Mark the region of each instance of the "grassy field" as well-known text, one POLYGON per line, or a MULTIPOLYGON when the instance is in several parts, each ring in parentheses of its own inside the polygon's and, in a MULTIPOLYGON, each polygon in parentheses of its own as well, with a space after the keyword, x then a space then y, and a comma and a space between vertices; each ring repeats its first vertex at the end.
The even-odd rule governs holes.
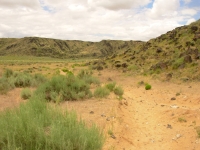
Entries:
POLYGON ((92 97, 103 98, 108 96, 113 90, 117 97, 122 95, 123 93, 120 94, 116 92, 118 87, 115 87, 116 83, 115 82, 108 84, 99 91, 97 90, 101 88, 101 84, 97 77, 93 76, 93 72, 88 67, 84 65, 87 60, 71 60, 57 59, 45 57, 3 56, 2 55, 0 62, 0 94, 6 94, 10 91, 16 88, 21 88, 21 99, 26 100, 26 103, 21 103, 19 108, 10 109, 0 113, 0 149, 28 149, 32 150, 36 149, 40 150, 47 149, 58 149, 62 150, 66 149, 71 150, 77 149, 86 150, 98 150, 102 149, 105 138, 101 130, 94 125, 88 125, 82 120, 77 118, 76 112, 71 112, 67 110, 61 112, 57 104, 67 101, 73 101, 89 99, 92 97), (91 85, 93 85, 93 90, 91 90, 91 85))
POLYGON ((63 62, 83 62, 87 60, 87 59, 82 58, 78 59, 79 58, 62 59, 48 57, 44 57, 28 56, 20 56, 14 55, 16 56, 0 56, 0 64, 13 63, 45 63, 52 62, 56 63, 63 62))

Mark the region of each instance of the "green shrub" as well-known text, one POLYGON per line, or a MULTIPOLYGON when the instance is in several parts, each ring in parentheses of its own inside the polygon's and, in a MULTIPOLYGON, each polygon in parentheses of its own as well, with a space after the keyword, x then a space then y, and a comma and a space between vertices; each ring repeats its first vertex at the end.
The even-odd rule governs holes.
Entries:
POLYGON ((184 58, 182 57, 178 59, 172 64, 172 68, 175 69, 176 69, 181 66, 184 62, 184 58))
POLYGON ((199 139, 200 137, 200 126, 196 127, 195 128, 199 139))
POLYGON ((92 72, 86 71, 87 70, 82 70, 78 73, 77 77, 83 80, 87 83, 90 84, 94 83, 95 84, 99 84, 100 82, 97 78, 92 76, 92 72))
POLYGON ((27 88, 26 88, 22 90, 21 93, 21 98, 25 100, 30 98, 32 94, 31 90, 27 88))
POLYGON ((32 84, 33 79, 31 75, 27 73, 17 73, 15 78, 14 76, 14 83, 16 87, 30 87, 32 84))
POLYGON ((93 95, 92 94, 90 90, 90 85, 83 80, 73 75, 64 76, 60 75, 56 76, 53 76, 51 80, 40 86, 38 88, 35 92, 34 95, 41 95, 41 99, 49 101, 53 101, 56 102, 59 97, 60 101, 72 100, 76 100, 80 99, 89 98, 93 95))
POLYGON ((39 74, 32 75, 28 73, 13 72, 13 71, 8 69, 3 73, 3 77, 1 78, 0 79, 0 93, 2 94, 7 92, 15 87, 24 87, 37 86, 45 82, 46 80, 46 79, 43 75, 39 74))
POLYGON ((44 78, 44 75, 37 73, 38 74, 34 74, 33 79, 34 77, 34 81, 32 82, 32 86, 38 86, 42 83, 46 82, 47 80, 45 76, 44 78))
POLYGON ((184 118, 180 117, 178 119, 179 122, 186 122, 188 121, 184 118))
POLYGON ((5 111, 0 114, 0 127, 1 131, 0 138, 0 149, 3 150, 13 149, 34 150, 65 150, 63 149, 72 150, 98 150, 102 149, 104 138, 102 132, 94 125, 88 127, 83 120, 78 121, 77 117, 75 112, 67 112, 63 113, 59 108, 48 105, 43 101, 39 101, 32 98, 26 103, 21 104, 19 108, 14 109, 5 111))
POLYGON ((11 81, 8 80, 10 79, 3 77, 1 78, 0 79, 0 94, 5 94, 10 90, 14 88, 15 88, 15 86, 13 82, 11 81))
POLYGON ((146 85, 145 83, 145 88, 146 90, 150 90, 151 89, 151 85, 147 83, 146 85))
POLYGON ((67 73, 67 75, 74 75, 73 72, 67 69, 62 69, 63 72, 67 73))
POLYGON ((62 69, 63 72, 69 72, 69 70, 65 68, 66 69, 62 69))
POLYGON ((115 82, 110 82, 112 83, 109 83, 105 85, 107 89, 108 88, 110 91, 111 93, 114 89, 116 84, 115 82))
POLYGON ((7 78, 11 77, 14 73, 11 69, 6 69, 3 74, 3 77, 7 78))
POLYGON ((94 96, 98 98, 102 98, 107 97, 110 93, 110 91, 105 87, 97 87, 94 92, 94 96))
POLYGON ((114 88, 114 93, 119 96, 120 96, 121 98, 124 93, 123 89, 121 88, 123 87, 118 86, 114 88))
POLYGON ((135 71, 139 69, 139 67, 135 65, 131 65, 126 68, 130 71, 135 71))

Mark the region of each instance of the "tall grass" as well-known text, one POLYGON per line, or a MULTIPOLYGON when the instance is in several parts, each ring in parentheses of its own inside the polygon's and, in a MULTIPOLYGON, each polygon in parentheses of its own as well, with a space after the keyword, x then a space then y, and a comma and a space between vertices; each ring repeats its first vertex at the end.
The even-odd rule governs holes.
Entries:
POLYGON ((109 83, 105 85, 107 89, 108 88, 110 91, 111 93, 114 89, 116 85, 116 83, 114 82, 110 82, 112 83, 109 83))
POLYGON ((0 94, 5 94, 10 90, 14 88, 15 88, 15 87, 14 83, 8 80, 7 78, 3 77, 1 78, 0 79, 0 94))
POLYGON ((81 70, 78 74, 77 76, 78 78, 83 80, 87 83, 90 84, 94 83, 95 84, 100 84, 100 82, 96 77, 92 76, 92 72, 90 72, 86 70, 81 70))
POLYGON ((83 99, 92 97, 92 94, 90 90, 90 84, 88 84, 86 80, 80 79, 80 78, 73 75, 64 76, 60 75, 56 75, 58 76, 55 76, 49 81, 44 84, 41 85, 36 91, 34 95, 41 95, 42 99, 44 99, 48 101, 52 101, 56 102, 59 101, 74 100, 83 99))
POLYGON ((121 86, 118 86, 114 88, 114 93, 120 97, 123 97, 121 96, 125 93, 124 92, 121 86))
POLYGON ((0 114, 0 132, 1 130, 0 139, 0 150, 14 150, 18 149, 29 150, 75 150, 100 150, 102 147, 104 139, 101 131, 94 125, 89 128, 83 120, 77 121, 77 115, 73 112, 62 112, 57 108, 51 107, 44 102, 33 98, 26 103, 23 104, 22 103, 18 109, 8 110, 0 114))
POLYGON ((98 98, 102 98, 107 97, 110 93, 109 89, 108 89, 105 87, 97 87, 94 92, 94 96, 98 98))
POLYGON ((32 93, 30 89, 26 88, 22 90, 21 93, 21 98, 25 100, 30 98, 32 95, 32 93))
POLYGON ((3 74, 1 78, 0 79, 0 94, 5 94, 10 90, 16 87, 36 87, 45 82, 46 82, 47 79, 42 75, 40 74, 35 74, 33 75, 28 73, 22 72, 15 72, 9 69, 6 69, 3 74))

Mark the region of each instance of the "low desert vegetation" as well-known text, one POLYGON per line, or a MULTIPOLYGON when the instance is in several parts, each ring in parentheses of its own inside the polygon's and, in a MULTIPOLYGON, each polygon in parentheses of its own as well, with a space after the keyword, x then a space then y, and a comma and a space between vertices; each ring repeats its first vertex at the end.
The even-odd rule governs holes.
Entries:
POLYGON ((23 90, 22 88, 21 94, 21 98, 25 100, 29 99, 32 95, 32 93, 30 89, 28 88, 24 88, 23 90))
POLYGON ((71 75, 66 76, 58 75, 51 78, 53 79, 50 80, 38 87, 39 88, 35 91, 34 96, 36 96, 40 95, 40 97, 39 98, 43 100, 56 102, 58 100, 60 101, 75 100, 89 98, 93 95, 92 94, 90 90, 90 85, 83 80, 75 76, 71 75))
POLYGON ((98 87, 97 87, 94 92, 94 96, 98 98, 102 98, 107 97, 110 93, 109 89, 105 87, 100 87, 102 86, 98 87))
POLYGON ((145 86, 145 90, 150 90, 152 88, 150 84, 146 83, 145 86))
POLYGON ((182 57, 180 58, 179 58, 173 63, 172 67, 173 69, 177 69, 183 64, 184 60, 184 58, 182 57))
POLYGON ((73 74, 72 71, 69 70, 65 68, 66 69, 62 69, 62 71, 68 74, 73 74))
POLYGON ((87 126, 84 121, 77 119, 75 112, 64 112, 60 111, 57 107, 53 107, 49 106, 46 102, 32 98, 26 103, 21 104, 19 108, 14 109, 5 111, 0 114, 0 127, 1 131, 0 138, 0 149, 3 150, 13 149, 42 150, 59 150, 57 149, 64 150, 64 149, 71 150, 101 150, 104 140, 102 132, 94 125, 90 127, 87 126))
POLYGON ((12 89, 16 88, 15 87, 14 83, 8 80, 8 78, 3 77, 1 78, 0 79, 0 94, 5 94, 12 89))
POLYGON ((106 88, 110 90, 111 93, 114 89, 116 85, 116 82, 112 82, 107 84, 106 83, 106 88))
POLYGON ((121 99, 124 93, 124 91, 121 86, 116 86, 113 91, 114 91, 114 93, 120 97, 121 99))
POLYGON ((180 122, 187 122, 187 120, 185 118, 181 117, 179 117, 178 120, 180 122))
POLYGON ((10 90, 16 87, 24 87, 22 88, 29 87, 36 87, 45 82, 46 80, 46 78, 41 74, 34 74, 34 75, 24 72, 15 72, 9 69, 6 69, 3 74, 1 78, 0 79, 0 92, 1 94, 5 94, 10 90))
POLYGON ((199 139, 200 137, 200 126, 196 127, 195 128, 199 139))
POLYGON ((86 99, 92 97, 93 95, 90 89, 90 85, 92 84, 96 84, 98 85, 100 83, 98 79, 92 76, 88 71, 83 70, 79 72, 77 76, 76 76, 72 73, 65 75, 67 76, 59 75, 53 76, 52 79, 51 79, 40 86, 39 86, 37 90, 35 91, 34 96, 36 96, 40 95, 40 97, 39 98, 43 100, 57 102, 66 101, 70 100, 71 101, 83 99, 86 99))

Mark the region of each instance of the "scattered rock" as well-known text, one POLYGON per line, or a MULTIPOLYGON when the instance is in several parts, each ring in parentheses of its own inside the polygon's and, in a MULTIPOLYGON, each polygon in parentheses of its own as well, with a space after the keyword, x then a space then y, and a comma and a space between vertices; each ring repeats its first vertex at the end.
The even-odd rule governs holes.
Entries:
POLYGON ((98 71, 103 70, 103 67, 101 66, 97 66, 96 68, 98 71))
POLYGON ((186 55, 184 58, 184 62, 187 63, 191 63, 192 61, 192 59, 190 55, 186 55))
POLYGON ((166 75, 166 79, 167 81, 171 80, 172 76, 172 73, 170 73, 166 75))
POLYGON ((123 103, 127 106, 128 106, 128 102, 126 101, 123 103))
POLYGON ((127 68, 128 67, 127 63, 123 63, 121 66, 124 68, 127 68))
POLYGON ((181 134, 177 134, 173 139, 172 137, 172 140, 176 140, 180 138, 181 137, 183 136, 181 134))
POLYGON ((156 51, 157 53, 161 53, 162 52, 162 48, 158 48, 156 51))
POLYGON ((178 140, 182 135, 181 134, 177 134, 176 137, 178 140))
POLYGON ((106 115, 102 114, 101 117, 106 117, 106 115))
POLYGON ((176 109, 180 107, 176 105, 175 105, 171 105, 170 107, 174 109, 176 109))
POLYGON ((94 111, 90 111, 90 114, 94 114, 94 111))
POLYGON ((112 134, 110 137, 114 139, 116 139, 115 135, 112 134))
POLYGON ((110 121, 110 118, 105 119, 108 121, 110 121))
POLYGON ((176 100, 176 98, 174 97, 172 97, 171 100, 176 100))
POLYGON ((108 81, 114 81, 110 78, 108 78, 108 81))
POLYGON ((167 128, 173 129, 171 128, 173 127, 169 124, 167 124, 167 128))
POLYGON ((116 64, 115 67, 118 68, 122 66, 121 64, 116 64))

